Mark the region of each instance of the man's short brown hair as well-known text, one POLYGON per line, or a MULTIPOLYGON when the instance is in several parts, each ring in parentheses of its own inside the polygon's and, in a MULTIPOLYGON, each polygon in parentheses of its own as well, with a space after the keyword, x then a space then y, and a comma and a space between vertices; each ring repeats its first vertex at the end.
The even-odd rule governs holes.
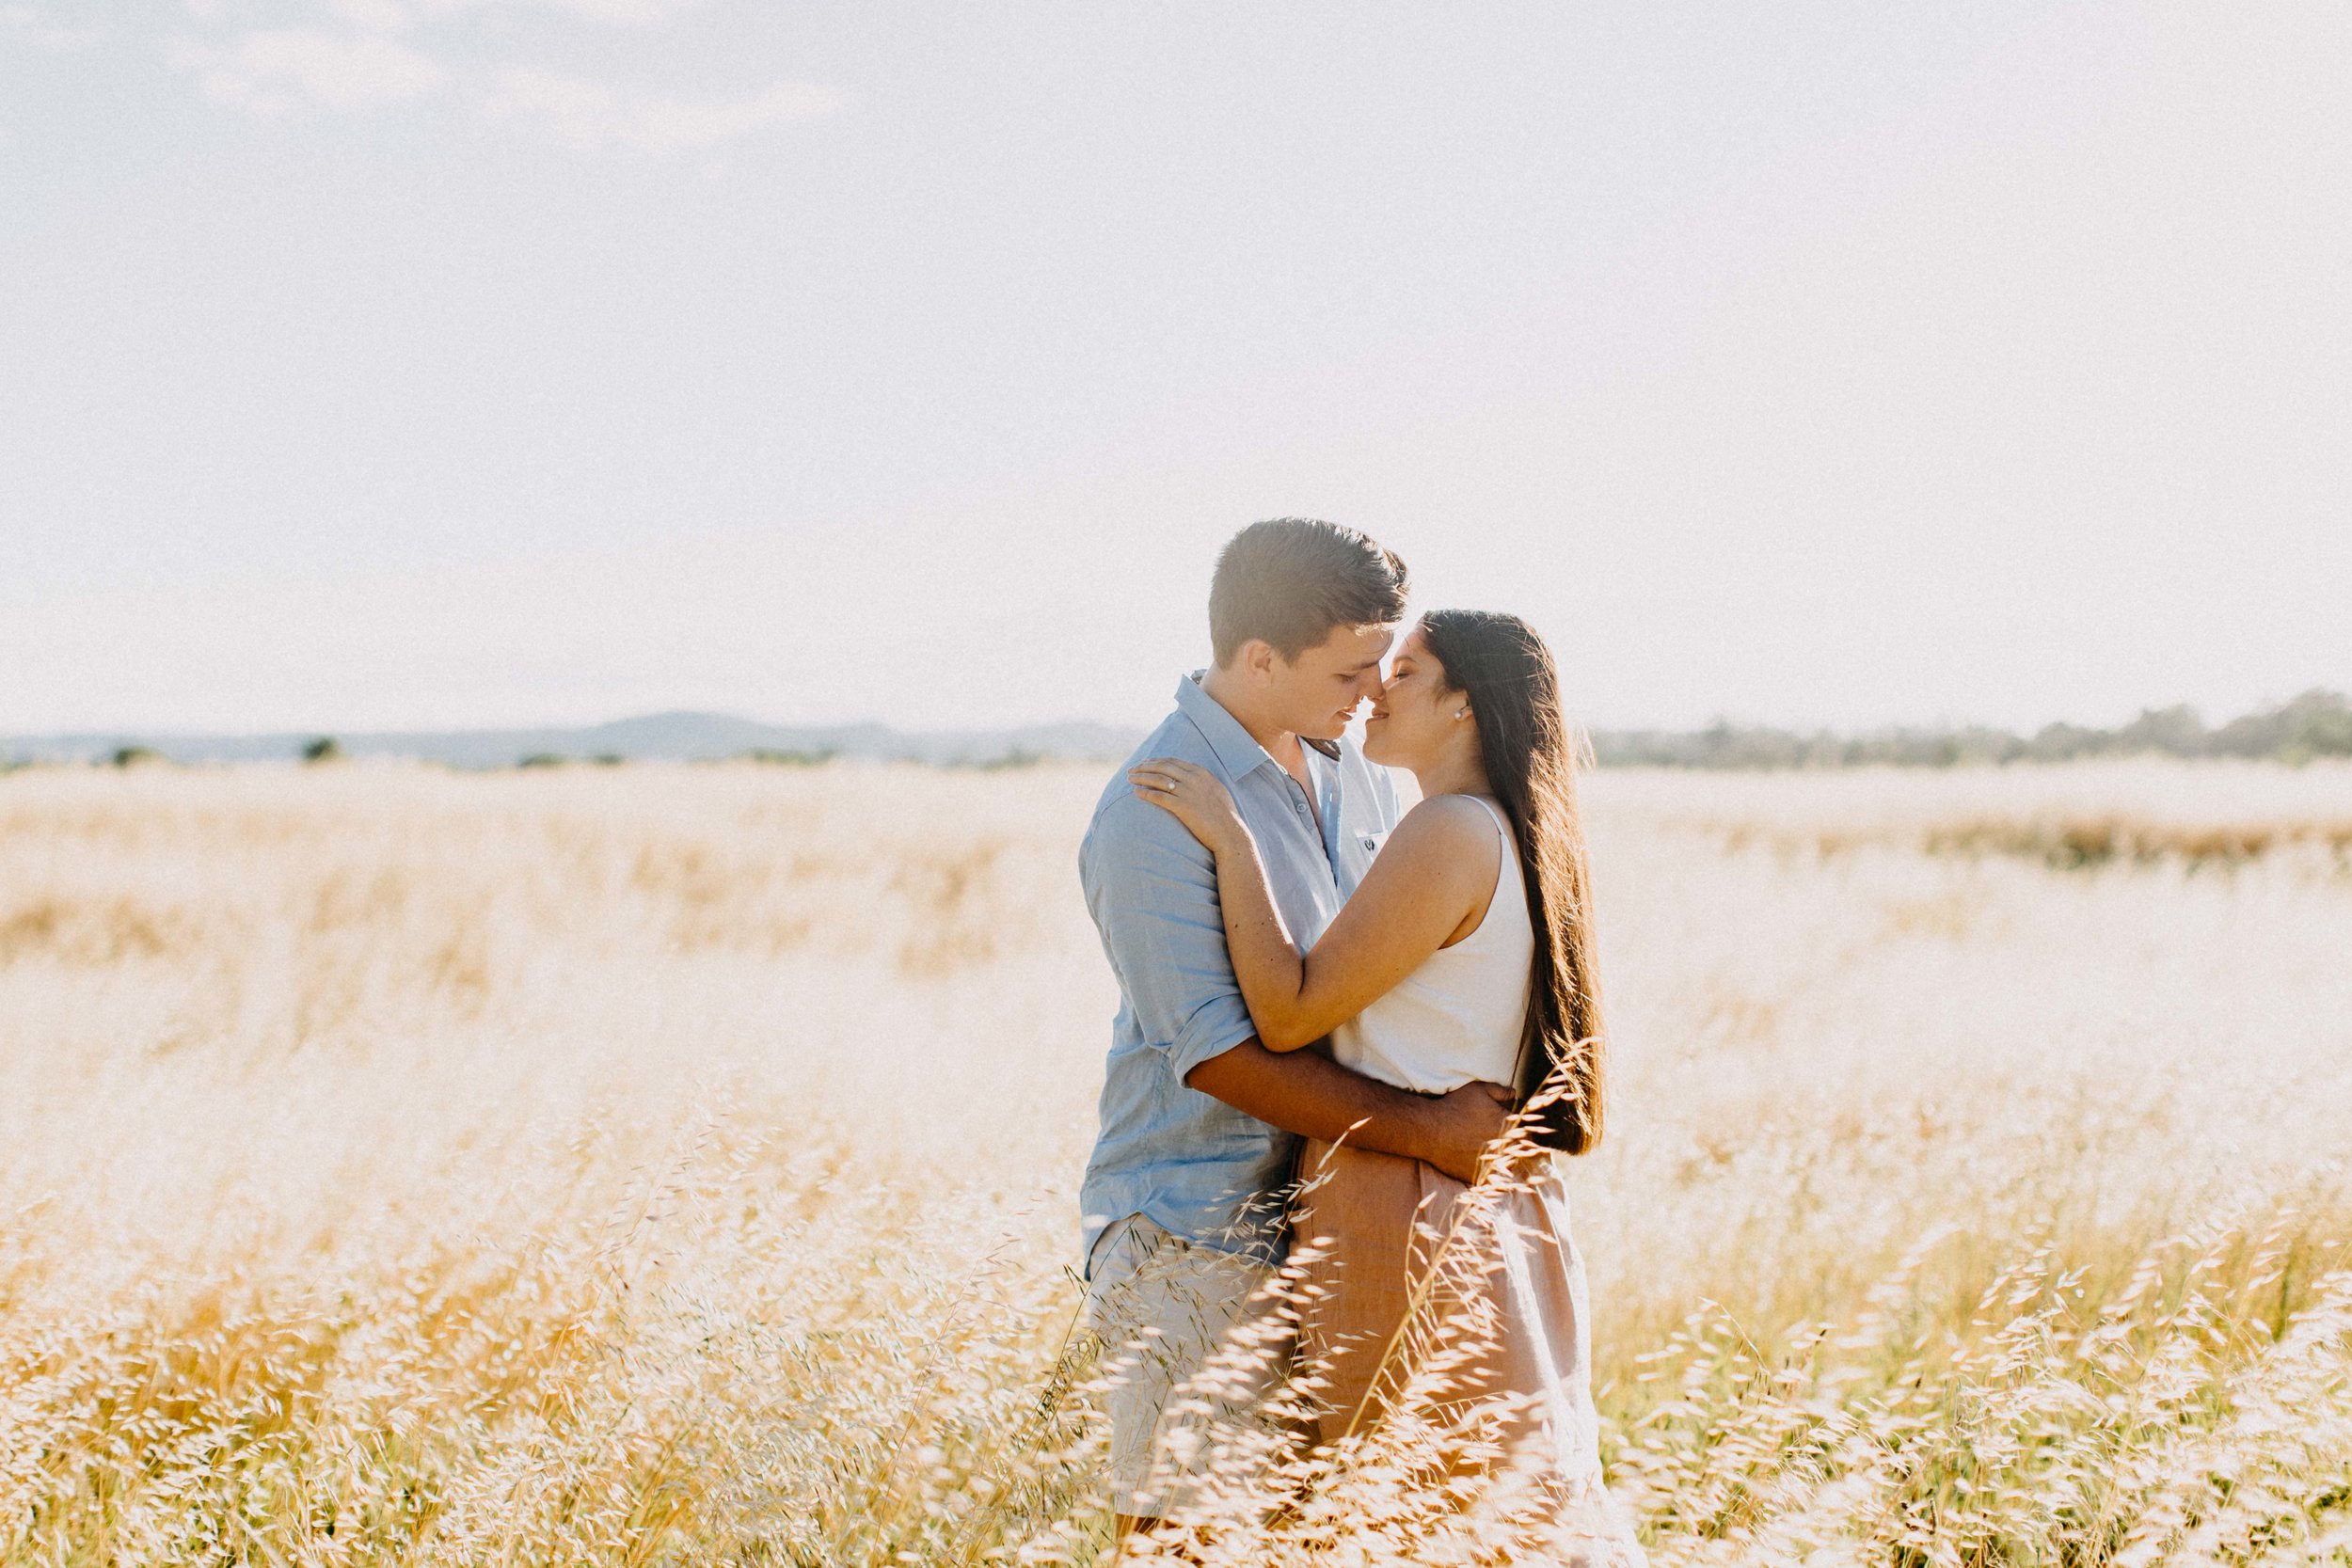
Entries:
POLYGON ((1221 551, 1213 578, 1209 610, 1214 658, 1220 667, 1229 664, 1244 642, 1256 638, 1268 643, 1287 661, 1325 641, 1335 627, 1395 623, 1403 618, 1407 590, 1407 572, 1401 559, 1357 529, 1313 519, 1288 517, 1256 522, 1238 532, 1221 551))

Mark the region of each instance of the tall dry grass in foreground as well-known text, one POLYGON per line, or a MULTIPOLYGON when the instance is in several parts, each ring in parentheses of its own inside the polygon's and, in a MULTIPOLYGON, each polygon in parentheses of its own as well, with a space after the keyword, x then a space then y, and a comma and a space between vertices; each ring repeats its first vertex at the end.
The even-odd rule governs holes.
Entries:
MULTIPOLYGON (((18 772, 0 791, 0 1562, 934 1563, 1095 1560, 1104 1548, 1098 1431, 1071 1394, 1073 1204, 1113 997, 1074 890, 1073 849, 1098 775, 727 768, 457 776, 402 770, 18 772)), ((1981 775, 1600 776, 1590 790, 1619 1074, 1609 1144, 1571 1175, 1593 1279, 1611 1480, 1664 1562, 2352 1562, 2352 879, 2329 833, 2352 813, 2345 771, 2170 767, 1981 775), (2128 853, 2051 854, 2081 821, 2122 823, 2128 853)), ((1362 1489, 1347 1513, 1313 1509, 1248 1548, 1251 1560, 1375 1560, 1380 1522, 1413 1500, 1362 1489)))

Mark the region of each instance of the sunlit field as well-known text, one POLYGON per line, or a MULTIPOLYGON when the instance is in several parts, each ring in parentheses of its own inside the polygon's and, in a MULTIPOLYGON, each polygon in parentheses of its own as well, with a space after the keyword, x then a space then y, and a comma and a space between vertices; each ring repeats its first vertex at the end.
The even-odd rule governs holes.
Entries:
MULTIPOLYGON (((972 1564, 1102 1560, 1109 1538, 1074 1284, 1075 1199, 1115 996, 1076 891, 1075 843, 1104 771, 741 767, 550 769, 472 777, 408 768, 28 769, 0 778, 0 1562, 972 1564)), ((1589 784, 1617 1074, 1608 1141, 1571 1179, 1593 1284, 1610 1480, 1661 1563, 2352 1563, 2352 770, 2120 765, 1989 773, 1602 774, 1589 784)), ((1364 1562, 1412 1547, 1276 1528, 1251 1560, 1364 1562)))

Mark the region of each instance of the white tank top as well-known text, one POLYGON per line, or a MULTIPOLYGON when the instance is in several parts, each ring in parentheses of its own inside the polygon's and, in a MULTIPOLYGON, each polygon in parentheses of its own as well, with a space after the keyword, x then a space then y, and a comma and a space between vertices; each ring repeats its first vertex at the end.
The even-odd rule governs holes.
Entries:
POLYGON ((1331 1034, 1335 1058, 1343 1066, 1391 1085, 1424 1093, 1444 1093, 1474 1080, 1511 1084, 1518 1063, 1531 990, 1534 937, 1515 840, 1502 815, 1484 799, 1472 796, 1495 822, 1503 842, 1495 885, 1486 915, 1468 938, 1430 954, 1408 976, 1331 1034))

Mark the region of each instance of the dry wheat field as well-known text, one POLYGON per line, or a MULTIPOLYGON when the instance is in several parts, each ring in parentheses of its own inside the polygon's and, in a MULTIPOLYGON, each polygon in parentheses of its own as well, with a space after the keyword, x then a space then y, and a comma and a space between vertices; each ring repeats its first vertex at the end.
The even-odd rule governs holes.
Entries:
MULTIPOLYGON (((1104 1560, 1108 1528, 1073 1317, 1073 1201, 1114 996, 1075 890, 1074 844, 1104 769, 969 771, 739 766, 556 769, 471 776, 406 768, 27 769, 0 778, 0 1563, 976 1564, 1104 1560)), ((1661 1563, 2352 1563, 2352 771, 2109 764, 2063 769, 1755 776, 1602 773, 1589 786, 1618 1073, 1608 1143, 1572 1176, 1597 1306, 1597 1370, 1612 1481, 1661 1563)), ((1375 1508, 1353 1533, 1269 1527, 1248 1561, 1473 1560, 1382 1533, 1375 1508)))

